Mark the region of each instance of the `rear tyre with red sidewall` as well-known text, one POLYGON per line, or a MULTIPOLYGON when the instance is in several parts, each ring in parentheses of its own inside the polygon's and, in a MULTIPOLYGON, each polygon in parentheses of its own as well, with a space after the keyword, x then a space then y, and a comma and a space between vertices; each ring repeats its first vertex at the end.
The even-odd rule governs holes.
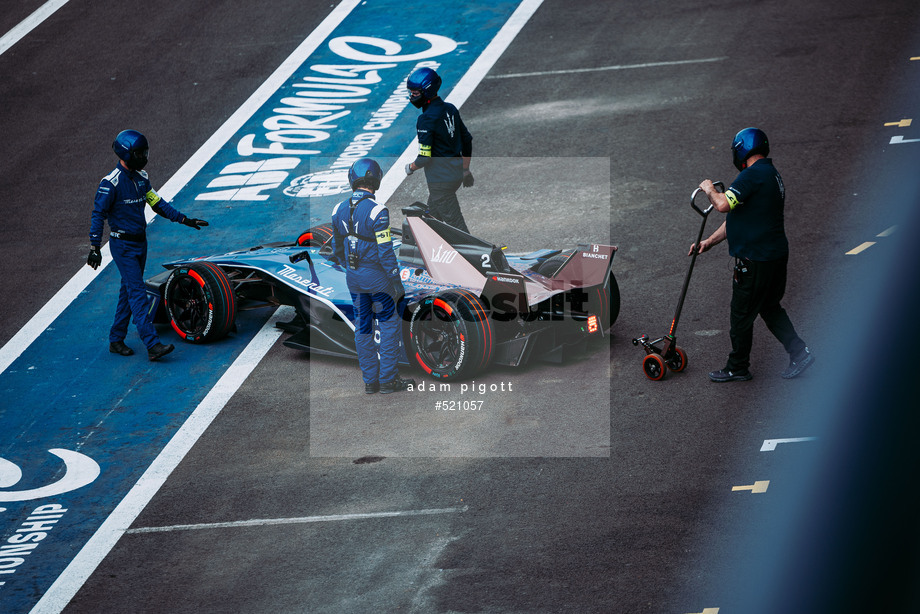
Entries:
POLYGON ((487 312, 478 297, 465 290, 449 290, 436 293, 423 299, 412 313, 410 321, 404 325, 405 344, 410 360, 427 374, 438 380, 455 380, 470 377, 487 366, 491 362, 494 343, 494 332, 487 312))

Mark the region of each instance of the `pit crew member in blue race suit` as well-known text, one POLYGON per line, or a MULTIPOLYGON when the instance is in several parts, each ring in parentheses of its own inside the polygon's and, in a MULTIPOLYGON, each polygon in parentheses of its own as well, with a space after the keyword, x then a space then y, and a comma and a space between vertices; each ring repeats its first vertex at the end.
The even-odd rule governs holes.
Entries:
MULTIPOLYGON (((790 319, 780 302, 784 295, 787 280, 788 242, 784 227, 785 188, 781 177, 769 157, 769 142, 764 132, 756 128, 747 128, 736 134, 732 144, 733 163, 740 173, 725 193, 718 192, 711 180, 705 180, 699 186, 716 209, 727 214, 725 222, 708 238, 699 243, 700 254, 727 239, 730 253, 735 259, 732 296, 730 307, 730 336, 732 348, 725 367, 708 375, 713 382, 743 381, 753 379, 749 370, 754 322, 759 314, 770 331, 783 345, 790 358, 789 365, 780 375, 788 379, 799 375, 815 361, 804 341, 798 336, 790 319)), ((690 253, 697 247, 693 244, 690 253)))
POLYGON ((173 350, 175 346, 162 344, 150 319, 148 299, 143 279, 147 250, 145 208, 148 204, 157 214, 196 229, 209 225, 205 221, 185 216, 160 197, 152 188, 147 173, 142 170, 148 159, 148 142, 144 135, 134 130, 124 130, 117 135, 112 147, 120 161, 114 170, 101 180, 96 193, 91 220, 90 240, 91 248, 86 263, 95 270, 101 263, 101 246, 105 221, 109 226, 111 255, 121 275, 121 284, 114 321, 109 334, 109 351, 124 356, 133 355, 133 350, 124 343, 128 329, 129 320, 132 316, 139 335, 147 348, 149 360, 156 361, 173 350))
POLYGON ((434 217, 467 233, 468 228, 461 212, 456 193, 460 186, 469 187, 474 186, 474 179, 469 169, 472 149, 472 137, 455 106, 442 100, 437 94, 442 80, 434 70, 424 67, 416 70, 408 77, 407 84, 411 104, 423 110, 417 121, 417 137, 419 145, 419 154, 415 160, 406 165, 406 172, 408 176, 423 167, 429 189, 428 212, 434 217))
POLYGON ((355 161, 347 174, 353 193, 350 198, 336 205, 332 212, 333 239, 333 261, 346 268, 346 280, 353 303, 355 315, 355 342, 366 393, 391 393, 407 389, 415 381, 400 379, 397 367, 401 329, 401 320, 397 308, 398 301, 405 293, 399 275, 397 262, 391 238, 389 212, 385 205, 377 203, 373 198, 383 176, 382 170, 375 160, 364 158, 355 161), (374 339, 374 322, 376 318, 380 334, 379 351, 374 339))

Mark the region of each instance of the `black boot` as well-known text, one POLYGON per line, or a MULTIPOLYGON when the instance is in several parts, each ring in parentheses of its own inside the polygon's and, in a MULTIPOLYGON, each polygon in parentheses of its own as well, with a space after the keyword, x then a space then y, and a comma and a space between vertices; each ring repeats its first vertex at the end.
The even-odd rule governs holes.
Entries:
POLYGON ((389 382, 380 382, 380 394, 387 394, 399 391, 405 390, 410 386, 416 385, 414 379, 401 379, 398 375, 395 379, 389 382))
POLYGON ((118 354, 122 356, 129 356, 134 354, 134 351, 129 347, 125 345, 123 341, 117 341, 115 342, 111 342, 109 346, 109 351, 112 353, 118 354))
POLYGON ((158 343, 148 349, 148 357, 150 361, 156 361, 173 351, 175 347, 171 344, 165 345, 158 343))

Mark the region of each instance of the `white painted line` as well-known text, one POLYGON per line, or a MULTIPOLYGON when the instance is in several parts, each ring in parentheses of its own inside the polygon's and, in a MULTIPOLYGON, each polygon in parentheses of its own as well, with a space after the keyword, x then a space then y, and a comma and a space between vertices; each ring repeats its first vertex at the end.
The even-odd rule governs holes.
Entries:
POLYGON ((785 443, 795 443, 815 441, 817 437, 804 437, 802 438, 770 439, 765 440, 760 450, 761 452, 774 451, 777 445, 785 443))
MULTIPOLYGON (((245 123, 319 46, 344 19, 363 0, 343 0, 252 95, 199 149, 157 192, 167 200, 171 200, 187 183, 245 123)), ((0 349, 0 372, 5 371, 25 350, 73 301, 104 269, 111 260, 107 242, 102 251, 104 262, 96 271, 84 265, 26 325, 0 349)), ((148 208, 146 213, 148 224, 156 219, 156 214, 148 208)))
POLYGON ((643 63, 628 65, 617 65, 601 67, 559 70, 541 71, 522 73, 513 73, 497 75, 491 75, 486 78, 491 79, 512 78, 574 74, 603 71, 613 71, 683 65, 703 63, 721 62, 728 59, 728 57, 715 57, 702 59, 643 63))
POLYGON ((175 468, 193 446, 282 333, 274 324, 295 314, 293 308, 285 306, 278 309, 206 396, 137 482, 51 586, 32 610, 32 614, 57 614, 65 607, 149 502, 175 468))
POLYGON ((61 7, 69 1, 67 0, 49 0, 37 9, 29 16, 12 29, 6 34, 0 38, 0 55, 1 55, 30 32, 61 7))
POLYGON ((920 142, 920 139, 907 139, 902 135, 892 136, 889 144, 917 143, 920 142))
MULTIPOLYGON (((445 100, 460 108, 472 92, 487 75, 499 58, 540 6, 543 0, 524 0, 497 34, 448 95, 445 100)), ((382 179, 380 187, 376 194, 378 202, 386 202, 406 178, 404 166, 416 158, 418 153, 417 141, 413 140, 382 179)))
POLYGON ((273 519, 256 519, 241 521, 176 525, 157 527, 144 527, 127 530, 125 534, 133 534, 167 532, 187 530, 232 528, 314 523, 369 519, 462 513, 468 510, 468 505, 457 508, 447 508, 384 512, 300 517, 273 519))
POLYGON ((865 242, 849 251, 844 255, 856 255, 864 251, 875 244, 875 242, 865 242))

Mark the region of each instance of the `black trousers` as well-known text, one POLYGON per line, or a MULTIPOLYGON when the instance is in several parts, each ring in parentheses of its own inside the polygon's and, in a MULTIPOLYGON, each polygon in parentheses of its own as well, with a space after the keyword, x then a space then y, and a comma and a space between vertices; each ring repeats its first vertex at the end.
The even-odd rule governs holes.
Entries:
POLYGON ((749 369, 754 323, 758 315, 762 318, 769 330, 783 345, 787 353, 794 357, 803 351, 806 345, 797 334, 791 321, 780 302, 784 295, 786 285, 788 256, 779 260, 761 262, 737 259, 735 264, 730 317, 730 335, 732 349, 725 369, 736 371, 749 369))
POLYGON ((464 232, 469 232, 461 211, 459 202, 455 194, 463 181, 436 183, 428 183, 429 195, 427 204, 430 214, 434 217, 464 232))

